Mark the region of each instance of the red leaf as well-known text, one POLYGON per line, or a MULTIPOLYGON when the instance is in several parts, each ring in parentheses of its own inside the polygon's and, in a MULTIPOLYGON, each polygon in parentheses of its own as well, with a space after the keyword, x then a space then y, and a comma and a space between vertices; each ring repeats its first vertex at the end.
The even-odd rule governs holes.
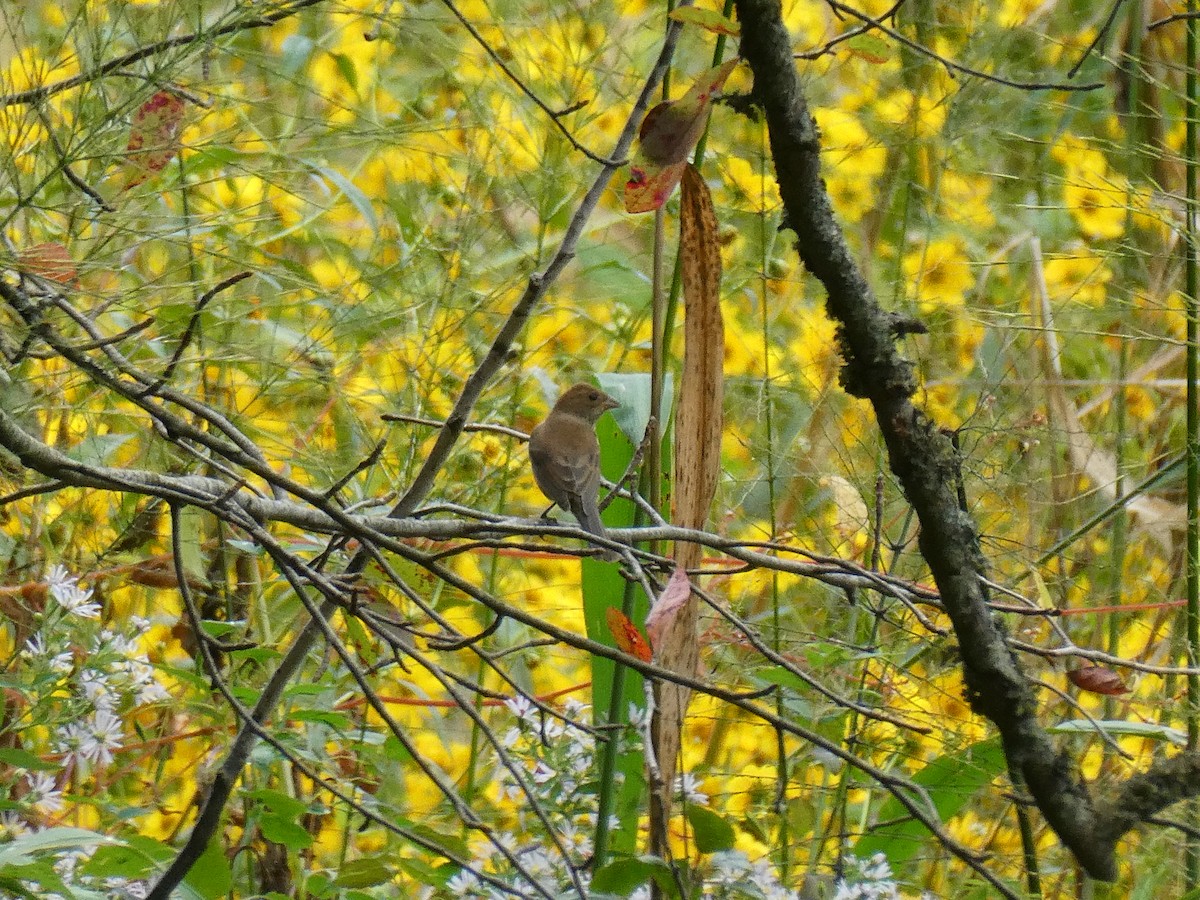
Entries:
POLYGON ((631 166, 631 176, 625 186, 625 207, 628 212, 635 213, 652 211, 662 206, 670 196, 678 183, 688 163, 684 162, 660 168, 654 167, 647 170, 635 164, 631 166))
POLYGON ((609 607, 606 611, 606 619, 611 632, 614 638, 617 648, 645 662, 650 662, 652 657, 651 648, 636 627, 624 613, 614 607, 609 607))
POLYGON ((125 187, 130 188, 140 183, 166 166, 179 150, 179 137, 183 121, 184 103, 178 96, 166 91, 158 91, 134 113, 127 149, 129 155, 126 160, 131 169, 125 187))
POLYGON ((658 208, 668 198, 681 177, 688 156, 703 133, 713 96, 722 86, 739 61, 735 58, 702 74, 683 97, 677 100, 660 103, 648 112, 641 126, 638 158, 631 168, 631 176, 625 187, 625 205, 628 212, 644 212, 658 208))
POLYGON ((1118 695, 1128 693, 1129 689, 1119 674, 1111 670, 1098 666, 1090 665, 1066 672, 1069 680, 1077 687, 1083 690, 1105 695, 1118 695))
POLYGON ((680 611, 685 607, 690 595, 690 584, 686 571, 683 567, 677 566, 663 591, 655 602, 646 620, 646 629, 652 645, 660 649, 678 619, 680 611))
POLYGON ((23 250, 18 254, 18 268, 26 273, 64 284, 73 284, 77 282, 78 276, 74 261, 66 247, 56 242, 45 242, 34 245, 23 250))

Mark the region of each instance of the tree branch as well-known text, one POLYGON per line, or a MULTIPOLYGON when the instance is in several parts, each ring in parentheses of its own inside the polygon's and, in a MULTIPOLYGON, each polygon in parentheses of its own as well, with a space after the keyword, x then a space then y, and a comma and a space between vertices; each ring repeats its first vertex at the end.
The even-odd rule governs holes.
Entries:
MULTIPOLYGON (((1036 699, 1010 648, 1002 625, 992 617, 983 579, 987 571, 972 519, 960 509, 954 490, 959 462, 949 441, 910 400, 915 388, 912 364, 896 350, 887 315, 879 305, 848 249, 821 178, 819 136, 800 87, 778 0, 736 0, 743 36, 740 50, 754 72, 754 96, 765 114, 787 226, 797 234, 797 249, 803 264, 826 286, 828 315, 838 323, 838 338, 845 360, 840 379, 847 392, 871 402, 888 451, 890 464, 921 523, 919 546, 934 578, 960 644, 967 695, 973 709, 997 724, 1010 766, 1020 774, 1047 821, 1091 876, 1108 882, 1116 878, 1115 835, 1127 829, 1127 815, 1115 821, 1110 804, 1098 813, 1072 759, 1056 750, 1036 717, 1036 699)), ((1152 790, 1138 791, 1144 782, 1131 780, 1125 791, 1154 797, 1152 805, 1200 791, 1197 779, 1177 784, 1174 795, 1160 789, 1162 781, 1147 777, 1152 790)))

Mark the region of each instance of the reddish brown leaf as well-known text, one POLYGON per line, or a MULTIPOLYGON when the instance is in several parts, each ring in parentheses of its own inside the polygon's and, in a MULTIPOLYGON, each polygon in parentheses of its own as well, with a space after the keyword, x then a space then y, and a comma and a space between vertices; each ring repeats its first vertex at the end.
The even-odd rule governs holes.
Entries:
POLYGON ((622 611, 610 606, 606 611, 606 619, 617 648, 645 662, 650 662, 652 658, 652 652, 645 639, 636 627, 622 611))
POLYGON ((125 187, 129 188, 139 184, 166 166, 179 150, 179 137, 182 126, 184 107, 183 101, 176 95, 166 91, 158 91, 134 113, 127 149, 129 153, 126 162, 130 168, 125 187))
POLYGON ((1118 695, 1128 693, 1129 689, 1119 674, 1111 670, 1098 666, 1088 665, 1067 672, 1068 677, 1073 684, 1082 690, 1105 695, 1118 695))
MULTIPOLYGON (((723 414, 724 329, 720 301, 721 261, 717 219, 708 187, 697 170, 689 165, 684 173, 681 210, 681 260, 683 293, 686 306, 683 367, 675 434, 674 523, 687 528, 704 528, 719 477, 723 414)), ((697 545, 678 543, 676 561, 689 569, 700 559, 697 545)))
POLYGON ((66 247, 59 242, 43 242, 20 251, 17 261, 19 269, 26 273, 64 284, 76 284, 78 279, 75 263, 66 247))
POLYGON ((635 213, 652 211, 662 206, 671 195, 679 181, 687 163, 678 163, 660 168, 653 167, 645 168, 634 163, 631 167, 631 175, 625 186, 625 205, 628 212, 635 213))
POLYGON ((683 173, 683 165, 703 132, 713 97, 720 89, 739 61, 735 58, 702 74, 686 94, 678 100, 661 103, 649 111, 642 123, 638 155, 631 167, 631 175, 625 186, 625 208, 632 213, 650 211, 658 208, 670 196, 683 173))
MULTIPOLYGON (((130 581, 147 587, 169 589, 178 588, 179 584, 175 564, 171 558, 163 556, 147 559, 129 566, 126 570, 130 581)), ((189 587, 193 590, 203 590, 208 586, 202 578, 189 574, 187 578, 189 587)))
MULTIPOLYGON (((679 618, 691 594, 689 581, 685 568, 676 567, 663 592, 659 595, 646 619, 645 626, 652 647, 657 649, 664 645, 679 623, 679 618)), ((694 639, 694 631, 683 637, 694 639)))
MULTIPOLYGON (((684 324, 684 359, 675 429, 673 521, 682 527, 701 528, 706 525, 719 474, 723 415, 724 330, 720 303, 721 262, 717 220, 709 191, 699 172, 689 164, 683 174, 680 253, 686 314, 684 324)), ((654 748, 664 787, 651 812, 652 823, 669 819, 672 785, 690 691, 677 685, 661 682, 655 689, 654 748)), ((663 668, 694 678, 699 666, 698 610, 695 598, 683 589, 678 606, 669 609, 669 629, 656 630, 655 659, 663 668)), ((676 573, 671 580, 687 577, 681 573, 700 562, 700 546, 680 541, 675 546, 676 573)))

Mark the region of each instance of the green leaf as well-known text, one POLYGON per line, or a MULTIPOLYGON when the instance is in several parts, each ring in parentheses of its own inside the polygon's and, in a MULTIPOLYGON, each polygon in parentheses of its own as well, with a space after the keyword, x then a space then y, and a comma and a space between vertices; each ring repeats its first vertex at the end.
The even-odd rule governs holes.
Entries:
POLYGON ((20 748, 1 748, 0 753, 0 762, 18 768, 31 771, 48 771, 61 769, 61 764, 43 760, 39 757, 20 748))
POLYGON ((389 761, 405 764, 412 761, 412 756, 402 743, 392 735, 389 734, 385 740, 383 746, 383 753, 389 761))
POLYGON ((449 879, 460 870, 459 866, 451 864, 444 864, 436 866, 431 865, 424 859, 417 857, 399 857, 396 861, 397 868, 414 880, 422 884, 436 888, 445 886, 449 879))
POLYGON ((176 851, 158 841, 141 835, 135 835, 128 838, 124 844, 100 846, 80 870, 88 876, 96 878, 117 877, 131 879, 142 879, 154 872, 158 866, 174 857, 176 851))
POLYGON ((207 900, 215 900, 231 890, 233 883, 232 873, 227 859, 224 854, 221 841, 214 840, 209 842, 208 846, 187 875, 184 883, 196 892, 198 896, 207 900))
POLYGON ((102 844, 116 843, 116 839, 100 833, 86 829, 72 827, 53 827, 40 832, 21 835, 10 842, 0 845, 0 870, 7 866, 24 865, 34 862, 37 854, 66 850, 89 849, 102 844))
POLYGON ((682 7, 671 10, 668 17, 685 24, 691 24, 718 35, 736 36, 740 35, 740 27, 736 22, 732 21, 715 10, 692 7, 682 7))
POLYGON ((851 53, 873 64, 884 64, 892 57, 892 49, 888 42, 874 34, 863 33, 845 42, 845 46, 851 53))
POLYGON ((313 836, 293 819, 272 814, 261 817, 258 822, 260 830, 267 840, 283 845, 290 850, 297 851, 305 849, 311 846, 313 842, 313 836))
POLYGON ((338 189, 355 208, 363 219, 369 223, 373 232, 379 232, 379 222, 373 206, 370 200, 363 191, 356 186, 350 179, 332 167, 316 166, 315 170, 335 185, 338 189))
POLYGON ((1187 746, 1187 735, 1183 732, 1158 723, 1117 720, 1099 720, 1095 722, 1077 719, 1064 721, 1047 729, 1049 733, 1072 734, 1095 734, 1099 728, 1110 735, 1130 735, 1166 741, 1178 746, 1187 746))
POLYGON ((393 873, 389 863, 383 856, 372 856, 349 861, 342 865, 333 883, 336 887, 349 888, 364 888, 382 884, 392 879, 393 873))
POLYGON ((337 66, 340 73, 349 85, 357 92, 359 85, 356 68, 352 59, 345 54, 337 53, 333 53, 332 56, 337 66))
POLYGON ((245 798, 261 804, 272 812, 280 816, 296 819, 309 811, 308 805, 302 801, 276 790, 266 789, 257 789, 257 790, 242 792, 245 798))
POLYGON ((712 853, 731 849, 735 846, 736 836, 733 826, 721 816, 704 807, 689 804, 686 813, 687 818, 693 829, 697 849, 702 853, 712 853))
POLYGON ((409 829, 412 833, 439 848, 450 858, 468 858, 470 854, 465 841, 456 835, 450 835, 439 832, 428 826, 413 824, 409 824, 409 829))
POLYGON ((290 714, 290 718, 296 721, 307 722, 317 722, 326 724, 338 730, 348 730, 351 726, 351 722, 344 714, 322 710, 295 710, 290 714))
MULTIPOLYGON (((645 433, 650 414, 651 402, 651 386, 649 374, 641 373, 602 373, 595 376, 599 386, 622 405, 610 413, 625 436, 634 447, 639 446, 645 433)), ((670 417, 673 388, 673 380, 671 373, 667 373, 664 383, 662 418, 659 431, 665 433, 665 426, 670 417)))
POLYGON ((671 897, 678 897, 678 890, 671 875, 670 868, 665 861, 658 857, 646 855, 634 858, 620 858, 602 867, 596 871, 589 889, 589 897, 598 900, 598 895, 607 895, 619 897, 627 897, 635 890, 652 879, 671 897))

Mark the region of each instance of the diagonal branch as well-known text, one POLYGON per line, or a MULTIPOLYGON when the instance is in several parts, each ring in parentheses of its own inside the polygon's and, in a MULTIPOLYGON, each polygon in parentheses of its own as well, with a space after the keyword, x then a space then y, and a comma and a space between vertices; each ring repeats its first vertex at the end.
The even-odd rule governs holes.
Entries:
POLYGON ((305 8, 321 4, 327 0, 294 0, 257 17, 237 20, 207 31, 197 31, 145 45, 92 69, 53 83, 6 95, 0 96, 0 107, 34 104, 65 91, 110 75, 133 63, 155 56, 176 47, 207 43, 216 38, 248 30, 271 26, 294 15, 305 8))

